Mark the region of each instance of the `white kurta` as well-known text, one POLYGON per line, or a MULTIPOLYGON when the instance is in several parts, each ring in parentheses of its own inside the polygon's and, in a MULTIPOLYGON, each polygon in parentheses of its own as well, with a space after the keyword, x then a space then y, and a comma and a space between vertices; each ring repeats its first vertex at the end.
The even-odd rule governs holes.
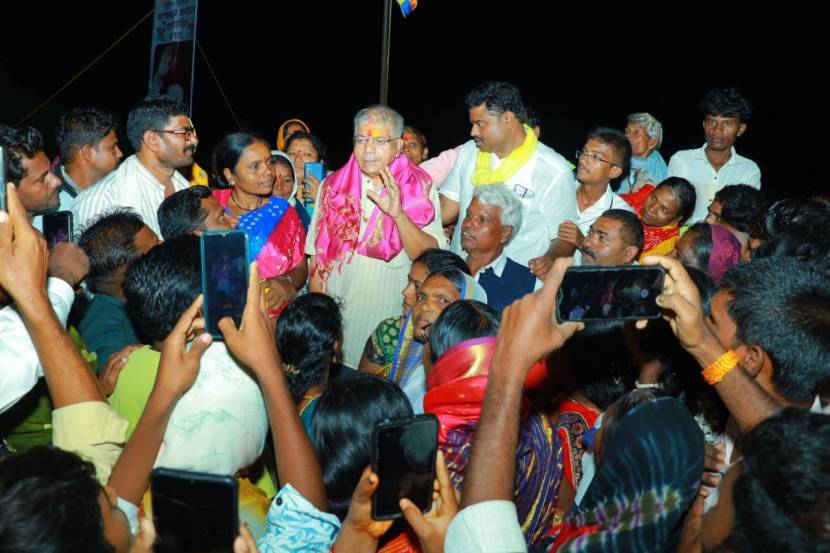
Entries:
MULTIPOLYGON (((341 307, 343 319, 343 363, 352 368, 357 368, 367 339, 380 321, 402 313, 402 291, 407 284, 407 277, 412 263, 404 249, 388 262, 354 253, 350 261, 339 267, 336 261, 333 270, 326 283, 326 293, 335 299, 341 307)), ((435 210, 435 219, 422 229, 437 240, 440 247, 445 247, 446 242, 441 225, 440 206, 437 191, 431 186, 429 196, 435 210)), ((321 210, 318 206, 315 210, 308 232, 305 251, 309 255, 315 255, 317 221, 321 210)), ((376 205, 366 196, 372 186, 370 178, 364 176, 362 185, 361 208, 364 213, 370 214, 376 205)), ((360 237, 364 234, 368 222, 361 220, 360 237)))

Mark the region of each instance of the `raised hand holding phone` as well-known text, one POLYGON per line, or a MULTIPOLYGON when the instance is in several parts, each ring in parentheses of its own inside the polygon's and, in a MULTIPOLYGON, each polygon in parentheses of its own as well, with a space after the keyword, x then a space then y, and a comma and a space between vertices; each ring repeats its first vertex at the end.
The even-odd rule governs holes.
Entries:
POLYGON ((325 176, 325 165, 321 162, 308 162, 304 164, 304 180, 302 184, 302 198, 304 205, 309 206, 315 205, 317 195, 319 191, 319 187, 325 176))
POLYGON ((527 373, 533 364, 561 347, 567 339, 585 325, 578 322, 557 322, 554 313, 557 294, 567 269, 573 262, 572 258, 558 258, 546 277, 543 288, 516 301, 505 309, 497 338, 497 352, 491 370, 491 380, 494 371, 513 370, 517 367, 521 367, 521 374, 515 375, 524 383, 527 373))
POLYGON ((30 305, 27 299, 35 297, 41 301, 35 309, 41 308, 48 301, 45 288, 49 262, 49 255, 45 241, 31 225, 19 200, 16 189, 13 185, 6 185, 7 211, 0 211, 0 257, 3 261, 0 265, 0 285, 18 304, 22 310, 30 305))
POLYGON ((228 348, 239 360, 256 374, 269 358, 275 363, 281 362, 274 337, 273 320, 268 317, 264 297, 262 293, 257 263, 253 262, 249 267, 249 276, 245 306, 240 325, 232 317, 226 317, 220 320, 218 325, 228 348))
POLYGON ((437 491, 433 495, 433 509, 424 516, 415 504, 405 498, 400 501, 400 506, 404 517, 419 539, 423 553, 442 553, 444 541, 449 525, 458 511, 458 501, 442 454, 439 449, 436 459, 436 477, 437 491))
POLYGON ((662 312, 657 304, 656 299, 663 289, 665 271, 660 267, 620 265, 622 266, 597 266, 571 267, 565 272, 557 298, 556 314, 558 321, 622 320, 633 320, 654 319, 662 317, 662 312))

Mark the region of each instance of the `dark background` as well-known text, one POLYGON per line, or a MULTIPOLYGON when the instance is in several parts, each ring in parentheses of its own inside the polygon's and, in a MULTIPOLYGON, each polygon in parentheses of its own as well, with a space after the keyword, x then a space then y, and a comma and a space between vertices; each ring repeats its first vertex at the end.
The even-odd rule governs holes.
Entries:
MULTIPOLYGON (((408 122, 426 132, 433 155, 467 140, 469 128, 463 98, 472 87, 486 80, 504 79, 515 83, 542 119, 542 140, 570 159, 590 127, 599 124, 623 128, 628 112, 649 111, 665 126, 662 153, 667 161, 676 150, 701 146, 703 141, 698 102, 709 87, 737 85, 757 108, 746 135, 738 141, 737 150, 761 165, 763 188, 771 198, 825 191, 822 165, 828 156, 824 74, 828 65, 824 17, 793 5, 777 5, 777 10, 739 9, 704 3, 605 7, 601 4, 472 0, 421 0, 418 9, 405 21, 394 3, 389 102, 408 122)), ((342 165, 351 148, 352 118, 357 109, 378 101, 383 1, 238 1, 200 0, 197 37, 243 126, 273 139, 281 120, 302 117, 328 146, 330 166, 342 165)), ((42 0, 5 0, 0 19, 4 47, 0 59, 0 121, 15 125, 152 9, 151 0, 119 2, 57 2, 42 0)), ((147 94, 152 18, 147 19, 75 82, 25 122, 45 132, 49 153, 54 155, 53 126, 62 112, 77 105, 92 105, 113 109, 125 118, 130 106, 147 94)), ((199 132, 198 162, 207 167, 211 148, 223 134, 237 127, 202 56, 197 50, 193 118, 199 132)), ((123 148, 130 151, 124 133, 120 133, 123 148)))

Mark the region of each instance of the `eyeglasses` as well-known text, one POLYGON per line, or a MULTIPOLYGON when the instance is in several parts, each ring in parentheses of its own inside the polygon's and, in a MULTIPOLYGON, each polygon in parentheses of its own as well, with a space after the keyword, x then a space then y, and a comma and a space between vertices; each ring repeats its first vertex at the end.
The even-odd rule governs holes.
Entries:
POLYGON ((354 136, 353 139, 355 146, 365 147, 370 141, 376 146, 380 147, 384 147, 388 145, 399 138, 382 138, 376 137, 358 136, 354 136))
POLYGON ((184 136, 185 140, 189 140, 196 137, 196 128, 192 126, 181 129, 160 129, 156 131, 159 132, 177 135, 184 136))
POLYGON ((575 155, 577 160, 583 158, 581 157, 586 157, 590 158, 595 161, 599 161, 610 165, 619 167, 619 165, 615 163, 602 159, 598 153, 580 150, 576 150, 575 155))

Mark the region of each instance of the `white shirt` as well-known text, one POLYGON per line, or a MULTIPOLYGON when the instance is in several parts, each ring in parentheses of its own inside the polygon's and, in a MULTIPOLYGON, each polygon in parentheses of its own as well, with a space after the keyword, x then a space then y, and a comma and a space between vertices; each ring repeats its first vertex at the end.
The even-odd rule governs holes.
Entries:
POLYGON ((697 194, 696 204, 694 213, 686 223, 688 225, 705 220, 708 213, 708 207, 718 191, 728 185, 745 184, 757 189, 761 189, 761 173, 757 164, 747 158, 738 155, 733 146, 729 161, 716 172, 712 166, 705 154, 706 144, 702 148, 679 151, 671 157, 668 167, 668 176, 676 176, 685 178, 694 186, 697 194))
MULTIPOLYGON (((583 235, 587 237, 591 226, 604 212, 610 209, 622 209, 633 213, 633 207, 624 200, 612 190, 610 184, 607 184, 605 192, 595 203, 584 210, 580 211, 577 202, 577 210, 578 214, 577 225, 583 235)), ((574 261, 574 265, 581 265, 582 257, 580 250, 576 250, 573 255, 574 261)))
MULTIPOLYGON (((505 254, 517 263, 527 266, 530 260, 545 254, 549 249, 551 241, 557 237, 559 225, 566 219, 577 220, 577 213, 573 172, 563 157, 540 142, 531 158, 511 177, 504 184, 518 196, 523 208, 522 225, 519 232, 506 246, 505 254)), ((463 218, 472 199, 474 189, 472 182, 478 151, 475 142, 471 140, 464 144, 450 173, 441 188, 441 194, 459 203, 459 220, 463 218)), ((461 224, 457 224, 450 247, 453 252, 462 255, 461 240, 461 224)), ((491 168, 495 169, 504 161, 491 153, 491 168)))
MULTIPOLYGON (((367 339, 380 321, 402 313, 402 290, 406 287, 411 261, 403 248, 398 255, 388 261, 367 257, 355 252, 350 261, 341 265, 337 261, 326 283, 326 293, 335 299, 341 307, 343 323, 343 353, 344 365, 357 369, 367 339)), ((421 229, 437 240, 439 247, 445 247, 446 242, 441 224, 441 211, 437 192, 434 186, 430 186, 429 197, 435 210, 435 218, 421 229)), ((316 255, 315 244, 318 218, 321 210, 319 206, 314 212, 308 231, 305 252, 309 255, 316 255)), ((371 179, 364 176, 361 194, 361 208, 364 213, 371 213, 376 205, 368 197, 367 192, 372 189, 371 179)), ((359 237, 363 237, 368 222, 361 219, 359 237)))
POLYGON ((527 546, 518 518, 515 502, 503 500, 491 500, 474 504, 461 510, 451 522, 448 528, 444 544, 444 553, 500 553, 527 552, 527 546))
MULTIPOLYGON (((161 236, 157 218, 157 209, 165 199, 164 187, 134 155, 128 158, 114 171, 78 195, 72 208, 75 228, 81 230, 92 220, 114 207, 131 207, 141 216, 144 223, 159 236, 161 236)), ((189 186, 188 181, 177 172, 173 173, 172 180, 174 191, 183 190, 189 186)))
POLYGON ((580 212, 577 203, 577 210, 578 216, 577 225, 584 236, 587 236, 591 226, 604 212, 610 209, 621 209, 634 213, 634 208, 612 190, 610 184, 608 184, 604 193, 595 203, 584 210, 580 212))
MULTIPOLYGON (((0 309, 0 413, 5 412, 34 387, 38 379, 43 376, 42 367, 33 343, 16 306, 10 305, 0 309)), ((47 289, 49 299, 61 325, 65 324, 75 297, 72 287, 62 280, 55 278, 48 278, 47 289)))

